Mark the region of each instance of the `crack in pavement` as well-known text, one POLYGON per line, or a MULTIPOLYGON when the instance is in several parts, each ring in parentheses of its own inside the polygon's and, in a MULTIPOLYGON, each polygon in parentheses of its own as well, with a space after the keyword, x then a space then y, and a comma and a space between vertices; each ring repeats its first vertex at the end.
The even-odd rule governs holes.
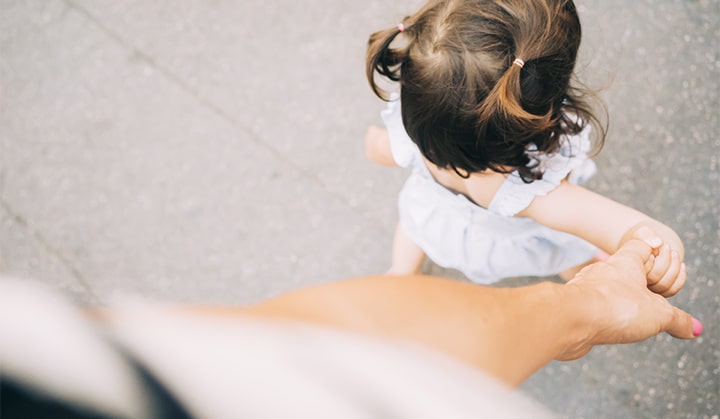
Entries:
POLYGON ((369 216, 363 211, 358 213, 355 207, 348 198, 330 188, 318 177, 314 173, 299 165, 285 154, 261 138, 250 128, 235 118, 231 114, 204 97, 187 83, 179 76, 161 65, 149 54, 132 45, 132 43, 110 28, 99 18, 72 0, 63 0, 67 6, 82 14, 113 40, 128 50, 139 60, 144 62, 166 78, 199 103, 220 118, 246 133, 252 142, 258 146, 268 151, 276 158, 294 169, 302 176, 319 186, 328 194, 349 208, 382 234, 392 234, 375 219, 369 216))
POLYGON ((96 294, 84 276, 76 266, 72 263, 59 251, 51 245, 41 232, 31 226, 27 219, 11 208, 11 206, 2 198, 0 198, 0 206, 9 216, 12 220, 24 230, 31 237, 49 254, 56 258, 70 273, 72 277, 76 280, 79 286, 93 299, 101 303, 102 299, 96 294))

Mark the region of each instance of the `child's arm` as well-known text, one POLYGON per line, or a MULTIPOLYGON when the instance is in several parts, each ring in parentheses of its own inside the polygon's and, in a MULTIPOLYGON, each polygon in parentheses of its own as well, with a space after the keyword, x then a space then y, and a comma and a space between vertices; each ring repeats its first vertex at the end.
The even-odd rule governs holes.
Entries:
POLYGON ((386 166, 397 166, 391 151, 387 129, 372 125, 368 127, 368 128, 365 138, 365 148, 368 158, 375 163, 386 166))
POLYGON ((546 226, 578 236, 612 254, 637 231, 642 227, 649 227, 661 241, 653 243, 654 253, 653 267, 648 275, 648 285, 651 290, 666 297, 674 295, 684 284, 686 277, 684 258, 684 247, 679 237, 672 229, 640 212, 574 184, 564 182, 545 196, 537 197, 519 216, 529 217, 546 226))

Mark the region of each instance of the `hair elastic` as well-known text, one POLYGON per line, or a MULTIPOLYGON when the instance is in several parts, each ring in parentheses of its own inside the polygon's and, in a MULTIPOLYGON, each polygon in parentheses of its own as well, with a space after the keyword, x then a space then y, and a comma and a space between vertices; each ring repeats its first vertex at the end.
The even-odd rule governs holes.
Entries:
POLYGON ((516 58, 513 62, 514 65, 518 65, 521 68, 523 68, 525 63, 522 59, 518 58, 516 58))
POLYGON ((398 30, 402 33, 405 32, 406 29, 403 23, 399 23, 397 26, 398 30))

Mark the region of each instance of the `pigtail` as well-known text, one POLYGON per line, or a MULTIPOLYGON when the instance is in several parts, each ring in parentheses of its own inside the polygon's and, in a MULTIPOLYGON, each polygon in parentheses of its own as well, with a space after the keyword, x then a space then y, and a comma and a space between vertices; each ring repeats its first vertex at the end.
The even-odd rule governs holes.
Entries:
POLYGON ((511 64, 479 106, 476 114, 481 128, 486 128, 486 124, 493 124, 498 132, 496 134, 506 137, 506 141, 524 141, 533 133, 537 133, 551 128, 557 121, 553 116, 555 112, 552 107, 545 112, 538 114, 529 112, 523 105, 523 97, 521 85, 521 79, 524 63, 516 61, 511 64))
MULTIPOLYGON (((523 98, 523 77, 531 79, 535 77, 532 73, 536 70, 535 63, 530 63, 526 66, 522 60, 516 59, 506 70, 477 109, 475 115, 478 125, 479 138, 493 137, 514 151, 517 164, 514 168, 526 183, 542 178, 542 173, 538 171, 536 165, 525 152, 530 144, 536 150, 543 153, 553 153, 559 146, 559 138, 561 127, 561 116, 559 101, 551 100, 541 104, 533 103, 532 97, 523 98)), ((488 165, 495 171, 503 172, 507 170, 492 163, 488 165)), ((528 96, 534 96, 530 90, 528 96)))
POLYGON ((400 67, 406 55, 406 51, 391 48, 391 45, 398 35, 404 32, 404 27, 400 26, 389 29, 379 31, 372 34, 369 39, 366 61, 366 76, 372 90, 378 97, 384 100, 389 100, 387 93, 383 89, 379 87, 375 79, 375 72, 383 76, 392 81, 396 82, 400 80, 400 67))

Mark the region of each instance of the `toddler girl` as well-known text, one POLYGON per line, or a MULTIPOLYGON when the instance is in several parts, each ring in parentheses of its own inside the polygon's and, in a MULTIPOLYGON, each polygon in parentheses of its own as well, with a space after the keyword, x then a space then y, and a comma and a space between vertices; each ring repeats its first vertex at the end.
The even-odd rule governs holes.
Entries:
POLYGON ((647 276, 650 289, 663 295, 673 295, 683 286, 686 276, 682 242, 670 228, 635 210, 578 186, 595 172, 595 166, 588 156, 591 148, 591 126, 595 129, 599 149, 606 132, 589 108, 585 94, 570 83, 582 32, 573 0, 429 0, 416 14, 406 17, 400 25, 370 35, 366 71, 372 90, 389 105, 381 115, 386 128, 369 127, 366 139, 367 154, 374 162, 413 169, 399 196, 400 221, 394 238, 391 274, 417 273, 426 254, 440 266, 458 269, 474 282, 491 283, 505 277, 559 274, 568 280, 584 266, 614 252, 622 242, 644 226, 649 228, 655 258, 647 276), (375 75, 399 85, 399 94, 388 95, 379 85, 375 75))

